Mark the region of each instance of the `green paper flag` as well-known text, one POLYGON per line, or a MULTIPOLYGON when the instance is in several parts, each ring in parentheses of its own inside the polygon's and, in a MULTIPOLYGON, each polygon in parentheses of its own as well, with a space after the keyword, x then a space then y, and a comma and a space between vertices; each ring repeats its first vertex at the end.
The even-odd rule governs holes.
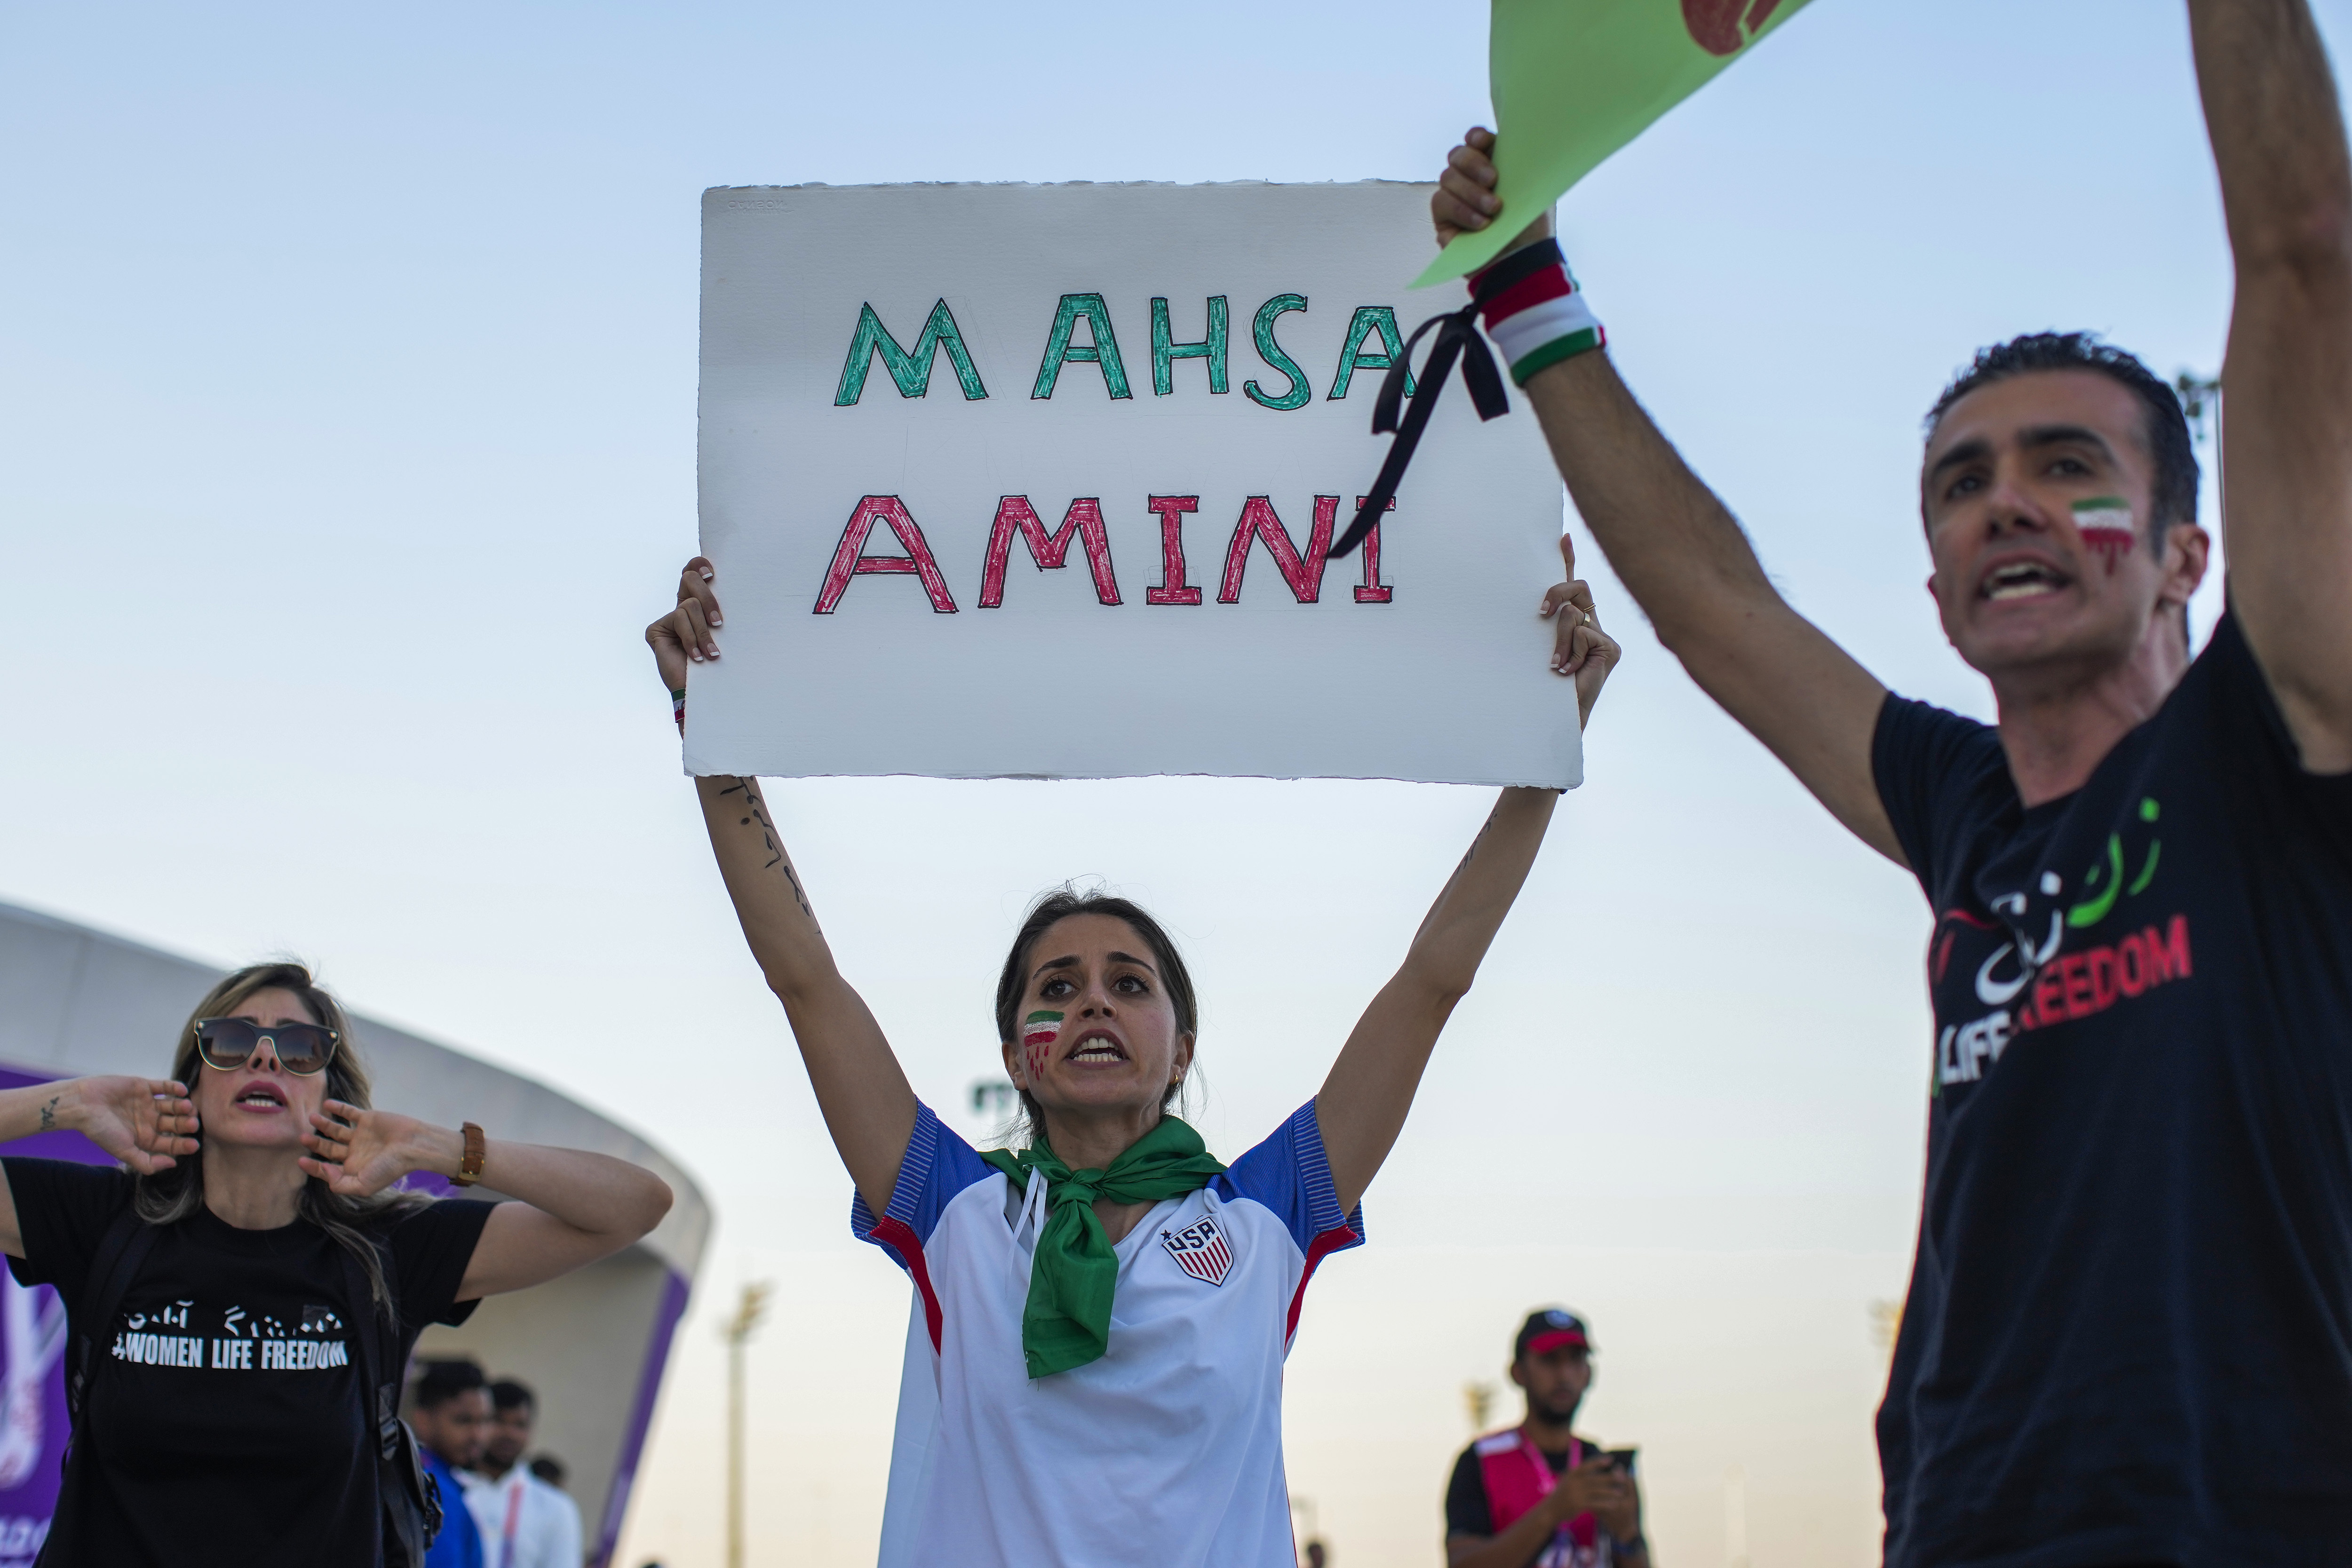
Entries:
POLYGON ((1492 260, 1524 226, 1600 164, 1806 5, 1810 0, 1493 0, 1490 37, 1490 79, 1496 121, 1496 162, 1504 216, 1487 229, 1457 236, 1414 282, 1419 288, 1465 275, 1492 260))

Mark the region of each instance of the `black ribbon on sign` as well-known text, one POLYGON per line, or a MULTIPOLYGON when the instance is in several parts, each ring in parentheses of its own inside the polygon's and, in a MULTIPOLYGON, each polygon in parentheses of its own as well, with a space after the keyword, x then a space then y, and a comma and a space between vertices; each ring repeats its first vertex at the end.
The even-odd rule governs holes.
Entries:
POLYGON ((1414 331, 1384 376, 1374 405, 1371 434, 1396 433, 1390 451, 1349 527, 1329 550, 1330 558, 1342 558, 1353 552, 1387 510, 1434 409, 1457 356, 1461 359, 1464 381, 1482 422, 1507 414, 1510 407, 1501 375, 1475 321, 1481 309, 1498 295, 1549 266, 1565 264, 1558 241, 1549 238, 1507 255, 1477 277, 1471 301, 1461 310, 1429 319, 1414 331), (1408 409, 1402 408, 1413 348, 1433 328, 1438 331, 1408 409))

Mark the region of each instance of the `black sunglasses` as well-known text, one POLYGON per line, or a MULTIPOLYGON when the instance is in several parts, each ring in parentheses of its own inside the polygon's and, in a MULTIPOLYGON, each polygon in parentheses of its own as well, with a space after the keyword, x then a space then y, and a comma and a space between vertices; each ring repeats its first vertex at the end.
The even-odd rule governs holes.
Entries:
POLYGON ((234 1071, 247 1065, 258 1045, 269 1044, 280 1066, 298 1077, 316 1074, 327 1066, 340 1042, 339 1032, 319 1025, 293 1022, 267 1026, 236 1017, 198 1019, 194 1026, 199 1052, 205 1063, 220 1071, 234 1071))

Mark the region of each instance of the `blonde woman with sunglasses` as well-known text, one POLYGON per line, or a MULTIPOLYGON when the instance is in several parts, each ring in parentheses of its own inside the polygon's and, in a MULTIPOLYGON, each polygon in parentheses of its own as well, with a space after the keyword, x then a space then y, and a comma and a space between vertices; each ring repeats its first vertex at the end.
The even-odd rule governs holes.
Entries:
MULTIPOLYGON (((0 1158, 0 1247, 20 1283, 55 1285, 70 1312, 67 1370, 76 1392, 76 1426, 43 1568, 370 1564, 384 1561, 383 1426, 366 1371, 394 1384, 425 1325, 463 1322, 481 1297, 526 1289, 614 1253, 651 1230, 673 1201, 667 1184, 647 1171, 601 1154, 518 1143, 376 1110, 342 1010, 302 965, 283 962, 240 970, 213 987, 183 1029, 170 1080, 101 1076, 0 1091, 0 1142, 57 1128, 79 1131, 121 1163, 121 1169, 27 1158, 0 1158), (512 1201, 430 1200, 394 1186, 415 1173, 488 1184, 512 1201)), ((464 1504, 444 1498, 449 1528, 464 1527, 464 1504)))

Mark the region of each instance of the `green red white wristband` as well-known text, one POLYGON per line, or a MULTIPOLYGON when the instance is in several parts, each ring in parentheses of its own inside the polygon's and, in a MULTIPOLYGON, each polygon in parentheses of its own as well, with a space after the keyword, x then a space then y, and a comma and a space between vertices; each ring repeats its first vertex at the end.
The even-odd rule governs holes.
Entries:
POLYGON ((1566 268, 1564 257, 1556 240, 1549 238, 1509 254, 1468 279, 1474 296, 1483 299, 1481 312, 1486 331, 1504 357, 1514 383, 1523 386, 1535 374, 1551 364, 1605 345, 1607 335, 1566 268))

